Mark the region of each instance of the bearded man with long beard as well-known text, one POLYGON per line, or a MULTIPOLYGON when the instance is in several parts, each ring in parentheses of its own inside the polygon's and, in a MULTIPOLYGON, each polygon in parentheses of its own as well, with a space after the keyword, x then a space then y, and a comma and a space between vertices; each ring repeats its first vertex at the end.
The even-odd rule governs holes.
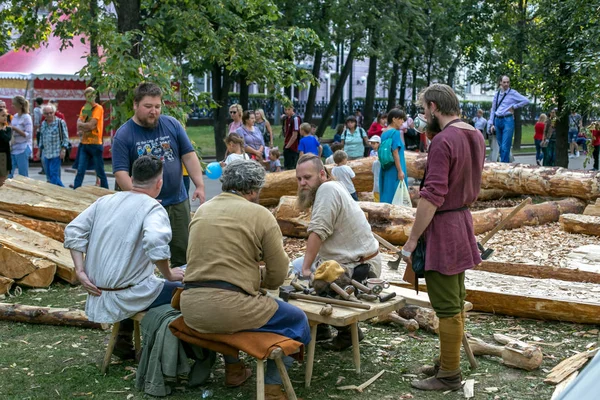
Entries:
POLYGON ((419 95, 427 121, 430 144, 425 176, 421 185, 420 198, 413 227, 408 240, 403 247, 402 255, 407 264, 404 280, 415 283, 415 276, 412 270, 413 252, 417 246, 417 242, 422 235, 426 245, 424 271, 429 298, 439 320, 440 355, 434 366, 424 367, 421 372, 431 377, 411 383, 413 387, 423 390, 458 390, 461 386, 460 349, 464 331, 465 317, 463 309, 465 296, 465 271, 482 262, 474 233, 472 215, 467 207, 476 200, 481 186, 481 179, 485 156, 485 143, 482 134, 472 126, 461 121, 459 100, 451 87, 441 84, 432 84, 419 95))
POLYGON ((135 89, 133 102, 134 116, 119 128, 114 137, 112 147, 112 164, 117 184, 122 190, 127 191, 132 189, 131 168, 135 160, 144 155, 154 155, 164 162, 164 184, 157 198, 168 213, 172 231, 172 239, 169 245, 171 253, 171 267, 179 267, 186 264, 186 255, 188 244, 188 227, 190 223, 190 208, 187 191, 183 182, 182 163, 196 187, 191 200, 199 199, 202 204, 205 199, 204 185, 200 163, 193 147, 182 125, 173 117, 161 115, 162 99, 162 90, 156 84, 144 82, 135 89))
MULTIPOLYGON (((342 184, 329 178, 320 158, 312 154, 305 154, 297 161, 296 174, 298 185, 298 197, 297 204, 300 209, 306 210, 312 207, 311 220, 307 229, 308 234, 306 251, 301 272, 304 277, 309 277, 315 267, 322 261, 334 260, 348 270, 350 276, 360 282, 369 277, 379 277, 381 270, 381 260, 378 243, 372 234, 370 225, 357 202, 353 200, 348 191, 342 184)), ((326 343, 324 347, 338 351, 351 347, 351 336, 349 327, 339 327, 337 336, 330 342, 326 343)), ((319 331, 318 337, 325 339, 330 335, 319 331)), ((359 339, 364 337, 359 328, 359 339)))

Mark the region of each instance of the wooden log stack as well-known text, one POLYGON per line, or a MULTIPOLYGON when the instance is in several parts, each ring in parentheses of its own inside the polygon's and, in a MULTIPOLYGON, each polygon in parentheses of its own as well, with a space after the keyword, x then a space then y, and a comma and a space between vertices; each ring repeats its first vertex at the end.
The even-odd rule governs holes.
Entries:
POLYGON ((48 287, 56 277, 72 284, 77 283, 73 262, 68 251, 63 247, 65 225, 90 205, 100 196, 112 193, 107 190, 73 190, 19 176, 7 181, 0 191, 0 295, 8 292, 14 284, 37 288, 48 287))
MULTIPOLYGON (((396 246, 404 244, 408 238, 414 221, 415 209, 383 203, 359 202, 360 207, 365 213, 373 231, 396 246)), ((505 225, 505 229, 512 229, 524 226, 533 226, 556 222, 562 213, 581 213, 585 206, 585 202, 574 197, 562 200, 529 205, 520 211, 505 225)), ((295 204, 296 197, 286 196, 281 198, 280 202, 275 211, 275 216, 284 236, 297 237, 306 237, 306 227, 310 219, 310 213, 301 213, 295 204)), ((511 212, 513 208, 491 208, 472 213, 475 231, 477 235, 491 230, 511 212)))

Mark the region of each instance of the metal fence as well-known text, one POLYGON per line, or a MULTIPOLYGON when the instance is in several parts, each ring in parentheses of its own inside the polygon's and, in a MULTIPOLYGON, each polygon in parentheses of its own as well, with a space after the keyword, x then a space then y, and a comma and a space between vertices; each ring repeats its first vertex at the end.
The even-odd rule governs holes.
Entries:
MULTIPOLYGON (((263 109, 267 118, 273 120, 275 116, 275 108, 279 107, 277 112, 282 113, 283 109, 280 104, 269 98, 249 98, 249 110, 263 109)), ((482 109, 487 119, 491 110, 491 102, 485 102, 481 103, 473 102, 461 102, 462 117, 471 121, 477 114, 478 109, 482 109)), ((526 123, 533 123, 539 118, 540 114, 544 112, 548 114, 550 110, 545 110, 538 104, 530 104, 521 109, 521 120, 526 123)), ((357 109, 361 109, 364 115, 364 99, 353 99, 352 104, 347 100, 343 101, 342 110, 343 116, 347 116, 353 113, 357 109)), ((192 112, 188 115, 191 120, 208 119, 213 119, 213 110, 208 108, 202 108, 192 105, 192 112)), ((313 118, 321 119, 328 105, 328 101, 316 101, 313 112, 313 118)), ((373 106, 374 116, 387 110, 387 100, 383 99, 376 99, 373 106)), ((294 101, 294 107, 297 114, 304 118, 307 101, 294 101)), ((404 108, 409 115, 414 116, 420 111, 416 104, 409 101, 404 103, 404 108)), ((237 103, 239 99, 235 97, 229 97, 229 105, 237 103)), ((589 116, 593 119, 598 119, 593 116, 589 116)), ((343 117, 337 119, 342 121, 343 117)), ((339 103, 336 109, 339 110, 339 103)))

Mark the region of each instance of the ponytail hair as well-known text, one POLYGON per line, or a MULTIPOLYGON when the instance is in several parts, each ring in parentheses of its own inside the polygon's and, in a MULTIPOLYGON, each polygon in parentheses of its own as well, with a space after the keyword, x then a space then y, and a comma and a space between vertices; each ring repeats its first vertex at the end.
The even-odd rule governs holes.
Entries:
POLYGON ((24 98, 24 97, 20 95, 16 95, 12 100, 13 104, 17 104, 20 109, 21 110, 19 114, 29 114, 29 101, 24 98))

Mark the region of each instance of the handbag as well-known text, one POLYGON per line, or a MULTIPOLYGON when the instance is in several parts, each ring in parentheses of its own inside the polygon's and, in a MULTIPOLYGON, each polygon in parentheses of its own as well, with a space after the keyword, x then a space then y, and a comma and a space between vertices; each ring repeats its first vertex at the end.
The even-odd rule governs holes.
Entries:
POLYGON ((545 140, 544 138, 540 144, 540 147, 545 148, 548 146, 549 142, 549 140, 545 138, 545 140))

